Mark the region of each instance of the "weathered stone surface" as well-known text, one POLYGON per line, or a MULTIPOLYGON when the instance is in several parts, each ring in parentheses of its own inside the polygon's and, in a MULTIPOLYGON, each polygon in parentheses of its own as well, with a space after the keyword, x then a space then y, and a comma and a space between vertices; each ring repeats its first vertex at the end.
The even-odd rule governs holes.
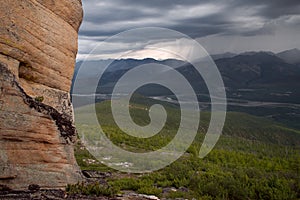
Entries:
POLYGON ((0 5, 0 185, 4 185, 14 189, 25 189, 32 184, 36 184, 44 188, 62 188, 68 183, 75 183, 81 179, 79 168, 74 157, 73 144, 76 138, 76 131, 73 125, 72 107, 69 94, 77 50, 77 32, 82 19, 82 9, 80 0, 3 0, 0 5))

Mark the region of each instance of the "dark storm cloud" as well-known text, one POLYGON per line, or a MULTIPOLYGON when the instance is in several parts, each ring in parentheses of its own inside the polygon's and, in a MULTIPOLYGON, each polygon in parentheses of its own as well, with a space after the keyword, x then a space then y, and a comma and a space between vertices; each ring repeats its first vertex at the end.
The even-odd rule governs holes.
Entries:
POLYGON ((197 37, 222 31, 222 29, 218 30, 217 25, 222 21, 214 21, 214 16, 208 18, 211 14, 210 12, 215 13, 213 4, 210 3, 210 6, 205 10, 206 3, 200 3, 196 0, 178 1, 180 0, 164 1, 159 0, 155 1, 135 1, 127 0, 123 1, 119 0, 105 1, 97 1, 94 0, 90 1, 85 1, 84 4, 85 15, 83 24, 80 31, 80 35, 85 36, 110 36, 119 33, 119 32, 133 28, 149 26, 156 26, 175 29, 175 30, 182 31, 186 34, 197 37), (205 6, 197 12, 197 7, 202 6, 201 5, 205 6), (189 12, 194 9, 193 13, 189 14, 189 12), (195 34, 195 29, 197 30, 198 34, 195 34), (203 20, 199 20, 202 18, 203 16, 203 20))
MULTIPOLYGON (((298 0, 271 0, 267 1, 259 0, 242 0, 220 1, 178 0, 146 0, 142 1, 130 0, 112 0, 108 1, 84 0, 85 18, 85 23, 80 32, 81 35, 92 36, 109 36, 131 28, 146 26, 162 26, 168 28, 173 28, 176 30, 181 31, 193 37, 199 37, 210 34, 227 33, 255 34, 256 29, 258 34, 265 33, 261 29, 267 27, 257 27, 253 26, 251 31, 251 17, 260 18, 262 24, 285 15, 292 15, 299 14, 300 6, 298 0), (202 5, 216 5, 206 9, 221 9, 214 13, 209 13, 202 15, 195 10, 195 16, 189 16, 188 14, 192 9, 202 5), (239 23, 249 23, 249 28, 242 31, 243 27, 239 27, 239 23), (238 18, 243 17, 244 21, 238 18), (249 17, 249 21, 245 20, 249 17)), ((199 12, 203 11, 200 8, 199 12)))
POLYGON ((232 7, 236 7, 255 6, 262 6, 262 10, 261 8, 257 13, 257 15, 263 16, 269 19, 272 19, 277 18, 281 16, 288 15, 299 15, 300 13, 300 7, 299 0, 245 0, 236 0, 232 2, 232 7))
POLYGON ((201 37, 209 35, 221 33, 225 33, 229 31, 231 23, 226 18, 223 13, 215 13, 215 14, 207 16, 199 17, 178 19, 177 24, 169 27, 170 28, 187 34, 191 37, 194 38, 201 37))
MULTIPOLYGON (((229 0, 223 1, 211 0, 207 1, 199 0, 103 0, 83 0, 83 4, 85 13, 84 18, 84 22, 81 27, 79 35, 79 39, 89 40, 93 42, 101 41, 105 38, 133 28, 147 27, 151 26, 169 28, 183 33, 193 38, 199 38, 213 35, 228 36, 236 36, 240 37, 249 36, 271 35, 275 33, 278 28, 287 29, 293 29, 300 24, 300 5, 299 0, 229 0)), ((81 46, 80 52, 89 51, 87 46, 81 46)), ((130 40, 122 42, 130 42, 130 40)), ((86 40, 84 44, 88 44, 86 40)))

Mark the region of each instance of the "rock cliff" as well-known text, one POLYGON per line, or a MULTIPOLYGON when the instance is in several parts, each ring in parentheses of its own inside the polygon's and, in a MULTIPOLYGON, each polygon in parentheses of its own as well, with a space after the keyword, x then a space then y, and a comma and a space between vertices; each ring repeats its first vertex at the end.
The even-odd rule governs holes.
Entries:
POLYGON ((37 184, 44 188, 62 188, 68 183, 76 183, 81 178, 78 166, 74 157, 73 144, 76 138, 76 131, 73 125, 73 116, 69 93, 72 79, 77 51, 77 44, 78 30, 82 20, 82 6, 80 0, 3 0, 0 5, 0 185, 4 185, 13 189, 25 189, 31 184, 37 184))

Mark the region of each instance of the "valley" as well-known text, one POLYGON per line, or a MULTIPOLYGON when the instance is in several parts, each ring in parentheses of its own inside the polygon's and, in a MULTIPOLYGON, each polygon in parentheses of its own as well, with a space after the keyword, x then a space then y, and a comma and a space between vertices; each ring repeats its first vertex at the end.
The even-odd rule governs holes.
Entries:
MULTIPOLYGON (((199 75, 194 72, 190 64, 177 60, 166 60, 160 61, 152 59, 137 60, 133 59, 98 61, 87 62, 96 70, 97 66, 104 67, 110 63, 100 81, 95 94, 85 92, 92 80, 100 78, 95 71, 86 71, 81 82, 81 93, 72 93, 76 100, 74 104, 76 116, 83 119, 76 124, 79 134, 84 132, 84 137, 77 143, 75 153, 77 162, 87 178, 86 182, 67 186, 68 194, 78 194, 90 196, 106 196, 110 198, 117 196, 122 199, 129 199, 133 197, 143 199, 155 198, 166 199, 300 199, 300 124, 300 95, 299 84, 300 72, 299 63, 287 61, 289 52, 277 55, 269 52, 252 52, 236 55, 231 54, 212 56, 223 77, 227 96, 227 115, 222 134, 214 149, 203 159, 199 158, 199 151, 205 136, 210 120, 211 98, 205 84, 199 75), (129 135, 119 128, 112 116, 111 105, 112 101, 121 103, 121 99, 129 94, 116 94, 113 99, 111 93, 119 78, 132 68, 147 63, 155 63, 171 65, 174 69, 182 73, 191 84, 197 96, 200 110, 200 121, 197 134, 189 148, 178 160, 164 168, 153 172, 140 174, 120 172, 110 167, 117 166, 125 170, 134 166, 134 162, 124 162, 120 159, 108 155, 100 156, 89 154, 96 149, 91 150, 84 142, 84 138, 88 137, 99 145, 99 151, 104 148, 99 137, 105 136, 115 145, 129 152, 142 153, 155 151, 169 144, 175 136, 180 120, 180 107, 177 100, 178 95, 186 99, 182 103, 189 105, 189 94, 179 94, 175 95, 164 87, 149 84, 138 89, 130 99, 129 113, 136 125, 145 126, 151 122, 148 113, 151 106, 157 104, 162 105, 168 114, 165 125, 158 134, 147 139, 134 137, 129 135), (101 127, 93 125, 90 113, 91 107, 96 110, 97 119, 101 127), (85 104, 87 98, 91 102, 96 102, 96 104, 85 104), (138 196, 142 194, 147 196, 138 196)), ((148 160, 148 166, 157 164, 157 160, 148 160)), ((80 68, 78 62, 77 73, 80 68)), ((121 87, 127 88, 126 84, 121 87)), ((137 131, 128 130, 132 133, 137 131)), ((187 137, 189 132, 187 128, 187 137)))
MULTIPOLYGON (((203 159, 198 158, 198 153, 206 132, 210 118, 210 112, 201 112, 201 119, 197 135, 193 143, 188 150, 180 159, 163 169, 150 173, 136 174, 119 172, 110 168, 106 164, 121 165, 125 169, 133 163, 121 163, 111 157, 96 158, 88 152, 83 143, 78 143, 75 153, 78 164, 88 173, 94 173, 98 171, 107 174, 101 178, 96 175, 89 177, 90 183, 78 185, 70 185, 67 190, 71 193, 79 193, 89 195, 105 195, 109 196, 141 194, 154 195, 160 198, 173 199, 242 199, 246 198, 255 199, 290 199, 299 197, 300 159, 300 131, 286 127, 271 120, 242 113, 234 112, 228 112, 222 136, 213 151, 203 159), (105 184, 97 185, 100 180, 105 184)), ((130 109, 133 119, 137 124, 142 125, 149 123, 147 111, 151 105, 159 103, 163 105, 169 115, 165 126, 159 134, 147 139, 136 138, 128 135, 118 128, 113 119, 110 109, 110 101, 106 100, 96 104, 97 116, 103 132, 99 132, 99 128, 84 124, 76 124, 78 131, 83 131, 88 135, 104 134, 116 145, 133 152, 146 152, 156 150, 166 145, 174 136, 180 116, 177 105, 166 102, 137 95, 132 98, 130 109)), ((77 112, 89 122, 89 113, 85 112, 85 107, 81 107, 77 112)))

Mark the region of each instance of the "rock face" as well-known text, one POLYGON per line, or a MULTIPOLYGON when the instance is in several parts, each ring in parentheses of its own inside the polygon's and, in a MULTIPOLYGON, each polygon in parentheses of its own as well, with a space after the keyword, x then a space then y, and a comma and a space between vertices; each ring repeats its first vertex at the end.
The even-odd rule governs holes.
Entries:
POLYGON ((25 189, 31 184, 37 184, 44 188, 62 188, 68 183, 75 183, 82 179, 74 157, 73 144, 76 138, 76 131, 73 125, 73 116, 69 93, 72 79, 77 51, 77 33, 82 20, 82 6, 80 0, 3 0, 0 5, 0 184, 13 189, 25 189))

